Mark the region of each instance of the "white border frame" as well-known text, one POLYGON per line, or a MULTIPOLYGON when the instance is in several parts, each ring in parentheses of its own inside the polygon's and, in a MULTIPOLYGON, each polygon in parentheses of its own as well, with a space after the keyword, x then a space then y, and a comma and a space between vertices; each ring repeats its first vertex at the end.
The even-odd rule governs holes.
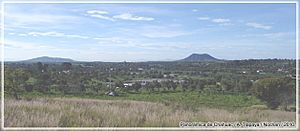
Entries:
POLYGON ((125 0, 121 1, 103 1, 99 0, 99 1, 92 0, 92 1, 77 0, 69 1, 71 0, 55 1, 57 0, 51 1, 46 1, 48 0, 42 1, 38 0, 34 1, 7 1, 3 0, 5 1, 1 1, 1 129, 6 130, 297 130, 299 127, 299 15, 299 4, 298 0, 294 1, 236 1, 226 1, 228 0, 220 1, 196 1, 198 0, 192 1, 183 1, 185 0, 179 1, 174 1, 170 0, 168 1, 164 0, 160 1, 129 1, 125 0), (134 4, 143 3, 145 4, 150 3, 154 4, 157 3, 167 3, 171 4, 174 3, 180 3, 184 4, 185 3, 197 4, 204 3, 227 3, 238 4, 243 3, 247 4, 254 3, 265 3, 263 4, 270 3, 289 3, 297 5, 296 6, 296 63, 296 128, 192 128, 170 127, 77 127, 72 127, 68 128, 62 127, 5 127, 4 124, 4 3, 16 4, 36 3, 41 4, 63 4, 72 3, 76 4, 81 3, 87 3, 94 4, 92 3, 105 4, 115 4, 130 3, 134 4))

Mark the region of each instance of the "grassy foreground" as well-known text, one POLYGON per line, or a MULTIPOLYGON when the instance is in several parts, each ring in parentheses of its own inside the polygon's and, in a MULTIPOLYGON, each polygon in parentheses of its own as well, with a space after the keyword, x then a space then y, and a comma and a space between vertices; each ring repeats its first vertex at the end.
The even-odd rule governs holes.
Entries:
POLYGON ((178 122, 183 121, 248 121, 295 121, 295 112, 288 112, 269 110, 260 110, 248 108, 241 108, 231 111, 223 109, 202 107, 197 107, 197 110, 187 109, 177 105, 175 106, 171 103, 167 105, 162 103, 125 100, 99 100, 91 99, 69 98, 36 98, 38 99, 26 100, 21 100, 17 101, 12 99, 5 99, 5 126, 8 127, 77 127, 107 127, 111 126, 118 127, 152 127, 156 126, 163 127, 178 127, 178 122))

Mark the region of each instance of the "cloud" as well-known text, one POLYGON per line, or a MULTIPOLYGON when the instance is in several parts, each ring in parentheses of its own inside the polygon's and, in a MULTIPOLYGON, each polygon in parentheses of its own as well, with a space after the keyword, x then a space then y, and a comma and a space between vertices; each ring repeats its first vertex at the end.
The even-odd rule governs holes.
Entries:
POLYGON ((87 13, 90 17, 93 17, 106 20, 114 21, 114 19, 113 19, 108 16, 105 15, 109 13, 108 12, 100 10, 88 10, 87 13))
POLYGON ((277 32, 273 33, 267 33, 262 35, 275 38, 276 36, 276 38, 280 37, 289 36, 294 36, 295 34, 291 32, 277 32))
POLYGON ((139 48, 153 50, 170 50, 183 49, 187 49, 192 47, 186 44, 187 43, 169 42, 155 42, 157 43, 148 42, 147 40, 143 39, 137 39, 121 37, 98 37, 93 39, 97 40, 97 45, 93 44, 94 46, 105 47, 119 47, 126 48, 130 47, 131 48, 139 48), (186 47, 187 45, 188 47, 188 48, 186 47))
POLYGON ((272 28, 272 26, 265 25, 257 23, 246 23, 246 27, 247 26, 255 28, 260 29, 268 30, 272 28))
POLYGON ((196 19, 201 20, 210 20, 210 17, 199 17, 196 19))
POLYGON ((101 46, 121 46, 123 47, 132 46, 132 44, 135 40, 127 38, 119 37, 96 37, 92 39, 99 41, 98 42, 98 44, 101 44, 101 46))
POLYGON ((295 37, 295 32, 272 32, 268 33, 260 33, 248 34, 238 35, 238 37, 247 38, 247 39, 251 38, 249 39, 257 38, 255 39, 260 39, 260 41, 264 41, 262 40, 268 41, 272 41, 273 44, 274 44, 273 42, 276 42, 284 44, 285 43, 294 43, 295 37))
POLYGON ((45 45, 38 43, 27 42, 19 41, 9 40, 5 40, 4 47, 13 48, 21 49, 26 50, 30 50, 37 49, 35 50, 42 49, 46 49, 44 50, 51 49, 55 49, 55 47, 47 45, 45 45))
POLYGON ((5 20, 9 22, 8 26, 16 26, 16 27, 28 25, 34 26, 44 24, 51 25, 55 25, 65 23, 73 23, 74 21, 78 21, 78 18, 74 16, 63 15, 45 14, 36 13, 32 14, 22 13, 15 13, 11 12, 13 13, 7 13, 7 15, 5 15, 5 20))
POLYGON ((181 36, 189 34, 189 33, 184 32, 180 31, 172 30, 162 30, 164 31, 160 30, 162 31, 154 30, 148 30, 143 33, 145 34, 142 34, 143 36, 151 38, 169 38, 181 36))
POLYGON ((155 19, 151 17, 135 16, 134 15, 129 13, 125 13, 117 15, 111 16, 107 15, 110 14, 106 11, 98 10, 89 10, 85 12, 91 17, 99 18, 102 19, 106 20, 115 21, 115 19, 125 20, 140 21, 151 21, 155 19))
POLYGON ((220 18, 216 19, 212 19, 212 22, 217 23, 223 23, 230 22, 230 19, 225 19, 220 18))
POLYGON ((235 24, 229 23, 221 23, 218 25, 223 26, 230 26, 235 24))
POLYGON ((100 10, 88 10, 87 13, 90 14, 108 14, 108 12, 100 10))
POLYGON ((51 31, 49 32, 30 32, 25 34, 23 33, 24 34, 19 34, 19 36, 33 36, 35 37, 40 36, 44 36, 57 37, 61 37, 74 38, 87 39, 90 37, 81 35, 67 34, 61 33, 59 32, 51 31))
POLYGON ((193 34, 197 32, 196 30, 186 30, 179 24, 162 24, 158 25, 149 25, 137 26, 129 28, 123 27, 124 28, 119 28, 117 29, 117 33, 123 34, 127 37, 130 37, 136 39, 161 38, 170 38, 182 36, 189 35, 193 34))
POLYGON ((110 18, 110 17, 98 14, 93 14, 89 16, 93 17, 98 18, 106 20, 114 21, 114 19, 110 18))
POLYGON ((227 26, 234 25, 230 22, 231 20, 230 19, 216 18, 213 19, 209 17, 198 17, 197 19, 202 21, 206 21, 210 20, 211 22, 216 23, 221 26, 227 26))
POLYGON ((129 13, 124 13, 122 14, 113 16, 113 18, 118 19, 126 20, 139 21, 151 21, 155 19, 151 17, 136 16, 133 15, 129 13))
POLYGON ((37 4, 9 4, 5 6, 5 29, 14 30, 24 29, 27 30, 38 29, 36 30, 47 29, 67 29, 74 28, 73 24, 78 24, 83 21, 82 17, 73 14, 68 12, 70 10, 62 8, 58 5, 45 4, 41 5, 37 4))
POLYGON ((198 9, 193 9, 192 12, 198 12, 198 9))
POLYGON ((21 33, 22 34, 18 34, 18 36, 29 36, 27 34, 21 33))

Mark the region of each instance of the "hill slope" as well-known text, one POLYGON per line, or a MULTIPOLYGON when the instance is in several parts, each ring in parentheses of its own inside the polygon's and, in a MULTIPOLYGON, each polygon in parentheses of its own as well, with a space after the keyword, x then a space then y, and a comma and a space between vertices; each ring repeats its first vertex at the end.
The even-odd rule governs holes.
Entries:
POLYGON ((71 59, 65 58, 54 57, 42 56, 43 57, 39 57, 26 60, 22 61, 23 62, 75 62, 75 61, 71 59))
POLYGON ((206 54, 199 54, 193 53, 195 54, 192 54, 189 56, 183 59, 182 59, 178 61, 217 61, 220 60, 216 58, 211 56, 212 55, 206 54))

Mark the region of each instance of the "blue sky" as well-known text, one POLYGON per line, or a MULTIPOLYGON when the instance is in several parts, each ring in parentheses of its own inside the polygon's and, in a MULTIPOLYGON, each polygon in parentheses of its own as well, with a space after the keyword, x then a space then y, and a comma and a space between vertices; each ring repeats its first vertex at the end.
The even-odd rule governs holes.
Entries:
POLYGON ((42 56, 62 57, 85 61, 141 61, 164 60, 174 60, 183 58, 193 53, 207 53, 213 56, 221 59, 280 58, 295 58, 295 19, 295 4, 5 4, 5 60, 22 60, 42 56))

